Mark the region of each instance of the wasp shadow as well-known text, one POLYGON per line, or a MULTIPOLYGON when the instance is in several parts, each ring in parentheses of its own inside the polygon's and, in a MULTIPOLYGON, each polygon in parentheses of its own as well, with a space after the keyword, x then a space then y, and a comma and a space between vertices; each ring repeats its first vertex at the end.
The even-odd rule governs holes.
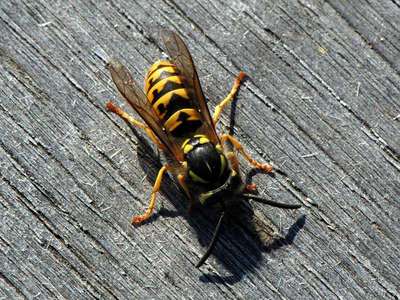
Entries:
MULTIPOLYGON (((254 272, 255 269, 259 267, 260 263, 265 261, 266 257, 261 253, 269 253, 292 244, 300 230, 304 227, 306 219, 305 215, 300 216, 290 227, 286 234, 281 233, 277 236, 274 230, 269 224, 265 224, 263 220, 254 216, 253 208, 248 203, 242 203, 235 211, 230 213, 230 217, 226 223, 219 242, 213 251, 213 255, 226 269, 226 274, 206 273, 200 276, 200 280, 206 283, 229 284, 233 284, 239 281, 248 273, 254 272)), ((211 239, 211 234, 204 238, 208 241, 211 239)), ((200 242, 203 246, 202 239, 200 236, 200 242)))
MULTIPOLYGON (((211 256, 224 266, 224 274, 220 274, 205 272, 200 276, 200 280, 205 283, 232 284, 241 280, 246 273, 252 272, 259 266, 263 259, 262 252, 271 252, 293 243, 294 239, 305 223, 305 216, 300 217, 290 228, 285 235, 276 237, 275 228, 264 224, 262 220, 255 218, 253 209, 250 204, 244 201, 229 211, 221 231, 218 242, 211 256)), ((195 208, 192 214, 188 213, 188 202, 184 194, 176 183, 168 176, 164 176, 160 192, 168 199, 174 208, 170 210, 163 207, 155 211, 151 218, 145 222, 151 223, 161 216, 167 218, 184 217, 190 225, 196 232, 200 249, 205 249, 211 240, 217 222, 220 215, 219 209, 215 207, 209 207, 195 208)), ((153 186, 159 170, 162 166, 160 155, 153 144, 144 137, 142 133, 133 128, 133 132, 139 141, 137 151, 139 164, 147 175, 146 179, 153 186)), ((255 170, 250 172, 247 177, 250 178, 259 172, 255 170)), ((207 270, 206 264, 201 269, 207 270)))

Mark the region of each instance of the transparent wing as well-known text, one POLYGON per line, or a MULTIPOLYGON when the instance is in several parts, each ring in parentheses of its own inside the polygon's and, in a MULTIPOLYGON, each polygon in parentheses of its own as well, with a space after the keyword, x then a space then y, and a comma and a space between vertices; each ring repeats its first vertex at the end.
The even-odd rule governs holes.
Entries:
POLYGON ((172 158, 174 158, 179 161, 183 161, 183 156, 179 146, 170 139, 160 123, 160 121, 156 116, 151 105, 148 101, 143 91, 133 79, 126 67, 116 60, 110 60, 106 66, 110 72, 113 80, 119 92, 136 111, 164 145, 172 158))
POLYGON ((168 54, 171 60, 178 68, 183 75, 189 80, 189 84, 193 87, 197 100, 195 104, 200 112, 204 121, 205 130, 208 135, 213 141, 214 143, 218 143, 219 139, 216 133, 215 127, 203 94, 198 76, 190 53, 187 47, 181 38, 175 32, 165 29, 161 31, 161 35, 168 54))

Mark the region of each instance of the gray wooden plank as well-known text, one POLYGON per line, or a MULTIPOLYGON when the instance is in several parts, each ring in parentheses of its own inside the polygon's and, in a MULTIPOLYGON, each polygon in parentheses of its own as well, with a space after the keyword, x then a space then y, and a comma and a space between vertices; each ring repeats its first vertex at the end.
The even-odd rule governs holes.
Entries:
POLYGON ((330 5, 338 12, 345 21, 349 23, 354 30, 377 54, 381 56, 383 60, 391 66, 398 74, 400 70, 399 62, 397 56, 399 49, 398 43, 399 33, 398 23, 400 2, 396 1, 356 1, 352 2, 348 6, 346 1, 329 1, 330 5))
POLYGON ((399 10, 395 3, 320 1, 279 2, 229 1, 140 1, 127 5, 122 1, 104 1, 98 4, 84 1, 58 3, 50 7, 45 1, 1 3, 0 21, 3 40, 0 51, 1 70, 1 184, 0 293, 1 297, 78 298, 272 298, 335 298, 350 299, 399 298, 399 165, 399 102, 396 34, 399 10), (104 103, 117 95, 98 53, 102 52, 121 58, 141 81, 146 68, 162 53, 151 36, 160 24, 177 30, 187 42, 195 59, 210 107, 214 107, 230 88, 235 74, 242 69, 252 77, 241 91, 234 113, 224 112, 221 131, 234 122, 234 133, 256 159, 273 162, 280 171, 273 176, 259 174, 251 178, 268 197, 306 204, 300 212, 287 212, 254 204, 254 213, 248 206, 225 228, 221 240, 206 266, 199 270, 193 267, 211 236, 216 217, 208 211, 201 211, 191 217, 186 214, 184 197, 169 178, 164 186, 158 213, 151 223, 135 228, 129 225, 130 215, 144 210, 159 164, 156 151, 142 136, 105 111, 104 103), (381 22, 385 22, 385 47, 372 47, 369 43, 381 22), (319 204, 319 208, 310 208, 308 198, 319 204), (356 17, 362 7, 365 18, 356 17))

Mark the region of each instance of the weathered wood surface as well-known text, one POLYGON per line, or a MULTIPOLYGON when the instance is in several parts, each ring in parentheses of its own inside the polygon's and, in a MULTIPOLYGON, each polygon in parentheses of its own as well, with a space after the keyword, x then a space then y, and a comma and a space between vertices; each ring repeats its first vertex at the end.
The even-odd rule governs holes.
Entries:
MULTIPOLYGON (((400 204, 400 135, 400 1, 377 0, 221 1, 163 0, 131 2, 115 0, 95 2, 87 1, 1 1, 0 6, 0 94, 0 159, 1 171, 0 194, 0 298, 124 298, 309 299, 398 299, 400 294, 400 204), (232 110, 224 112, 221 130, 234 124, 234 132, 256 159, 274 162, 280 171, 273 176, 258 174, 250 178, 259 186, 259 192, 273 199, 305 204, 301 211, 291 212, 253 204, 255 216, 247 205, 225 229, 215 252, 202 269, 192 267, 202 254, 214 228, 215 218, 203 211, 187 217, 185 199, 172 180, 166 180, 155 217, 148 224, 135 228, 129 225, 130 215, 144 210, 159 163, 157 150, 139 132, 131 131, 125 124, 104 109, 105 101, 118 95, 98 54, 103 52, 122 59, 140 81, 146 69, 162 53, 150 34, 160 25, 177 30, 187 42, 195 59, 203 86, 211 108, 226 94, 240 69, 251 75, 232 110), (307 198, 319 204, 318 208, 310 207, 307 198), (258 234, 250 227, 254 220, 258 234)), ((242 160, 244 172, 250 171, 242 160)))

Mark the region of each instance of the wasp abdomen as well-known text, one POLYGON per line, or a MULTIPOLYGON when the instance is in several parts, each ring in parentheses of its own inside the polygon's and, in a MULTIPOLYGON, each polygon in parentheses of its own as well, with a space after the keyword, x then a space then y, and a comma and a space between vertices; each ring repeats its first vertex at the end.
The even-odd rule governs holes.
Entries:
POLYGON ((145 78, 145 92, 148 100, 167 131, 173 135, 179 137, 186 136, 197 130, 203 124, 199 113, 193 105, 194 90, 188 84, 186 78, 182 76, 175 65, 168 61, 160 60, 151 66, 145 78))

